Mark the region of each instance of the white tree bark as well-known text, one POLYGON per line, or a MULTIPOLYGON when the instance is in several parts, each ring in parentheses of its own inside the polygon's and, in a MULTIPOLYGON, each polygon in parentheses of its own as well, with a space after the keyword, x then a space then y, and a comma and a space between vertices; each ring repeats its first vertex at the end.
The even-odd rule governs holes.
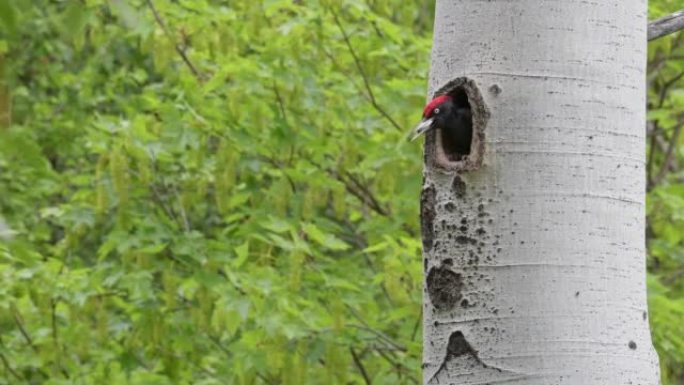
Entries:
POLYGON ((437 0, 429 97, 459 86, 468 94, 479 128, 486 123, 487 111, 479 105, 483 100, 490 117, 484 128, 476 137, 470 157, 462 161, 450 160, 437 131, 427 136, 422 210, 425 268, 424 329, 424 384, 618 385, 623 384, 658 385, 659 369, 649 332, 645 280, 644 210, 646 17, 646 0, 556 1, 522 0, 437 0))

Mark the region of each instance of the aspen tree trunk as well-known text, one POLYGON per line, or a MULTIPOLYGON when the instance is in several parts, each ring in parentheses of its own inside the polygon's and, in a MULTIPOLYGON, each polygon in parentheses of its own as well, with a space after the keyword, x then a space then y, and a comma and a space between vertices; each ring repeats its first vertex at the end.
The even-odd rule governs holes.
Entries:
POLYGON ((426 138, 424 183, 421 201, 425 278, 424 319, 424 384, 620 385, 625 384, 658 385, 659 369, 649 332, 645 279, 645 174, 645 123, 646 0, 554 1, 524 0, 507 1, 437 0, 429 95, 466 93, 472 111, 475 133, 469 155, 454 153, 441 132, 430 132, 426 138))

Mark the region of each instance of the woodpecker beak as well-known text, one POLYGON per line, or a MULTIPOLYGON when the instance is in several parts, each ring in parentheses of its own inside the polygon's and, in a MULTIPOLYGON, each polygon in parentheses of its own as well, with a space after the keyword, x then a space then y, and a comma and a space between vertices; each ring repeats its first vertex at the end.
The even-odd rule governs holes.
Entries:
POLYGON ((413 141, 421 135, 428 131, 432 128, 432 124, 434 120, 434 118, 428 118, 430 119, 425 119, 420 122, 414 129, 411 134, 409 141, 413 141))

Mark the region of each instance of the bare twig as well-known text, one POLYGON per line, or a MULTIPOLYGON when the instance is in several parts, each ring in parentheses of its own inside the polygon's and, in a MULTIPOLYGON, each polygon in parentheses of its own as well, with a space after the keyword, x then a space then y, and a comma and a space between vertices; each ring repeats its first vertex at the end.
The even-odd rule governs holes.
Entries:
MULTIPOLYGON (((665 154, 665 159, 658 173, 651 183, 655 186, 659 184, 665 177, 670 168, 671 163, 674 159, 674 150, 678 141, 679 136, 682 130, 682 126, 684 125, 684 122, 679 122, 674 129, 672 136, 670 139, 668 147, 665 154)), ((653 151, 653 149, 650 150, 653 151)))
POLYGON ((364 379, 364 380, 367 385, 371 385, 372 383, 360 359, 352 347, 349 348, 349 349, 355 364, 364 379))
MULTIPOLYGON (((675 60, 676 58, 670 55, 666 55, 662 50, 658 50, 655 55, 653 61, 647 64, 648 68, 650 69, 647 78, 648 79, 647 84, 648 88, 650 88, 654 77, 661 74, 661 70, 669 60, 675 60)), ((673 40, 671 44, 671 51, 674 52, 680 46, 682 39, 682 34, 678 34, 673 40)))
POLYGON ((353 324, 349 324, 349 326, 362 330, 366 331, 376 336, 381 341, 392 347, 394 349, 402 352, 406 352, 407 350, 406 348, 400 345, 393 341, 388 337, 381 332, 372 328, 372 327, 364 325, 353 324))
POLYGON ((331 62, 336 69, 338 73, 339 73, 346 77, 358 92, 360 94, 364 96, 368 101, 372 101, 368 95, 367 92, 365 92, 363 88, 359 86, 352 76, 345 72, 343 67, 338 63, 334 55, 326 49, 321 50, 331 62))
POLYGON ((672 86, 683 77, 684 77, 684 71, 682 71, 674 77, 667 81, 663 84, 659 94, 659 99, 658 108, 661 108, 664 104, 669 88, 672 86))
POLYGON ((21 316, 15 308, 14 315, 14 320, 21 334, 24 338, 27 343, 31 348, 34 352, 38 353, 38 349, 35 345, 32 339, 25 328, 23 324, 22 318, 21 316))
POLYGON ((223 269, 218 269, 218 274, 224 278, 238 293, 244 296, 247 295, 246 291, 240 287, 237 283, 233 282, 227 274, 223 269))
POLYGON ((683 277, 684 275, 684 266, 681 267, 673 272, 668 276, 663 279, 663 283, 668 286, 673 284, 683 277))
POLYGON ((358 192, 360 192, 365 198, 370 207, 380 214, 384 216, 388 216, 389 214, 387 210, 381 206, 379 202, 375 197, 373 193, 368 189, 366 185, 360 182, 352 173, 348 172, 344 172, 344 175, 337 173, 336 174, 342 178, 343 183, 347 184, 343 179, 345 178, 353 183, 356 187, 358 192))
POLYGON ((382 341, 399 351, 406 352, 407 348, 395 342, 389 337, 383 333, 371 327, 358 313, 353 307, 347 305, 347 307, 350 311, 354 318, 356 318, 362 325, 351 324, 350 326, 357 328, 361 330, 365 330, 375 335, 382 341))
POLYGON ((321 166, 310 159, 306 159, 307 161, 320 170, 328 173, 344 184, 346 190, 364 204, 380 215, 385 216, 389 216, 389 212, 384 208, 380 204, 370 191, 365 186, 361 186, 357 179, 353 177, 352 173, 347 172, 341 173, 335 170, 321 166))
POLYGON ((178 202, 179 210, 181 216, 182 222, 183 227, 186 232, 189 232, 191 229, 190 224, 185 211, 182 200, 179 193, 175 186, 173 186, 173 191, 176 198, 178 202))
POLYGON ((296 185, 294 181, 284 170, 288 165, 289 167, 289 161, 287 165, 280 163, 274 158, 263 156, 262 158, 277 169, 282 171, 282 175, 285 177, 288 182, 293 193, 297 193, 297 190, 296 185))
POLYGON ((423 313, 422 309, 421 307, 421 311, 420 311, 415 324, 414 327, 411 338, 411 341, 415 341, 416 336, 421 322, 423 313))
POLYGON ((168 218, 172 220, 182 227, 185 225, 173 210, 173 208, 166 205, 164 197, 161 191, 156 188, 157 174, 157 165, 156 160, 153 156, 152 163, 153 172, 154 174, 154 178, 148 185, 152 194, 151 198, 155 202, 168 218))
POLYGON ((365 196, 361 191, 359 191, 351 184, 339 174, 335 173, 337 175, 337 179, 343 182, 347 191, 354 196, 364 204, 380 215, 384 216, 388 215, 386 211, 369 197, 365 196))
POLYGON ((665 153, 669 144, 662 136, 658 135, 657 137, 656 135, 656 143, 661 152, 665 153))
POLYGON ((273 84, 273 89, 276 96, 276 99, 278 103, 283 119, 286 125, 290 126, 289 125, 285 108, 284 106, 284 102, 278 88, 276 83, 274 79, 273 84))
POLYGON ((176 43, 175 39, 156 8, 152 0, 146 0, 146 2, 153 13, 155 19, 157 23, 162 29, 165 35, 171 40, 174 45, 175 49, 185 63, 193 74, 198 80, 202 80, 202 76, 194 65, 189 58, 184 48, 180 44, 176 43))
MULTIPOLYGON (((50 300, 51 306, 51 320, 52 336, 55 347, 58 351, 62 350, 59 343, 59 336, 57 322, 56 308, 58 301, 53 298, 50 300)), ((70 376, 66 369, 63 366, 61 362, 61 355, 58 355, 56 363, 64 377, 69 380, 70 376)), ((58 274, 62 274, 63 265, 58 274)))
POLYGON ((376 352, 391 365, 400 373, 406 374, 407 378, 413 382, 413 383, 418 384, 419 382, 414 376, 413 378, 412 372, 408 370, 405 365, 391 357, 382 349, 377 349, 377 348, 373 350, 376 352))
MULTIPOLYGON (((10 372, 14 371, 10 366, 6 356, 3 356, 2 361, 3 359, 3 363, 10 372)), ((51 376, 50 375, 40 368, 36 368, 36 369, 44 378, 48 378, 51 376)), ((3 350, 8 351, 6 346, 1 336, 0 337, 0 346, 3 350)), ((16 374, 15 377, 17 377, 16 374)))
POLYGON ((401 126, 378 104, 373 92, 367 75, 350 41, 349 37, 340 21, 336 12, 331 7, 330 10, 333 15, 335 22, 343 36, 344 41, 354 60, 356 66, 362 78, 371 103, 375 109, 389 121, 397 130, 402 131, 401 126))
POLYGON ((233 358, 233 356, 232 352, 224 346, 223 345, 218 338, 208 333, 206 333, 207 338, 220 350, 229 358, 233 358))
POLYGON ((23 382, 24 380, 11 366, 4 354, 0 353, 0 359, 7 370, 10 373, 18 380, 23 382))
POLYGON ((167 207, 164 201, 163 197, 161 193, 155 186, 155 181, 149 184, 150 190, 153 193, 152 196, 153 201, 158 205, 167 216, 168 218, 173 220, 177 223, 182 226, 180 219, 174 213, 171 208, 167 207))
POLYGON ((650 41, 673 33, 684 29, 684 10, 681 10, 651 22, 648 25, 648 40, 650 41))
MULTIPOLYGON (((658 120, 647 123, 647 136, 650 136, 650 142, 648 158, 646 166, 647 174, 647 191, 651 191, 655 187, 667 176, 667 172, 675 169, 675 155, 674 151, 684 123, 684 115, 680 115, 669 141, 666 141, 663 134, 664 132, 659 126, 658 120), (655 172, 655 159, 656 145, 664 154, 665 158, 657 174, 655 172)), ((670 87, 684 76, 684 71, 663 84, 663 89, 660 94, 659 108, 663 106, 667 90, 670 87)))
POLYGON ((651 189, 653 185, 653 170, 655 155, 655 149, 656 139, 658 135, 658 125, 656 120, 653 125, 654 129, 651 133, 651 140, 649 148, 649 153, 647 162, 646 166, 647 180, 647 191, 651 189))

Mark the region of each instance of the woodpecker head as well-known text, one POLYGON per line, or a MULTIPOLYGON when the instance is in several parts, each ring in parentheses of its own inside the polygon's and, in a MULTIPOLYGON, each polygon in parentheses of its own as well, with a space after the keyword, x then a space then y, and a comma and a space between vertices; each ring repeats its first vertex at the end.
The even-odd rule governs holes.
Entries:
POLYGON ((447 124, 447 120, 455 111, 455 107, 453 99, 450 95, 440 95, 431 100, 424 109, 423 113, 422 120, 413 130, 409 140, 412 141, 421 135, 434 128, 443 128, 447 124))

